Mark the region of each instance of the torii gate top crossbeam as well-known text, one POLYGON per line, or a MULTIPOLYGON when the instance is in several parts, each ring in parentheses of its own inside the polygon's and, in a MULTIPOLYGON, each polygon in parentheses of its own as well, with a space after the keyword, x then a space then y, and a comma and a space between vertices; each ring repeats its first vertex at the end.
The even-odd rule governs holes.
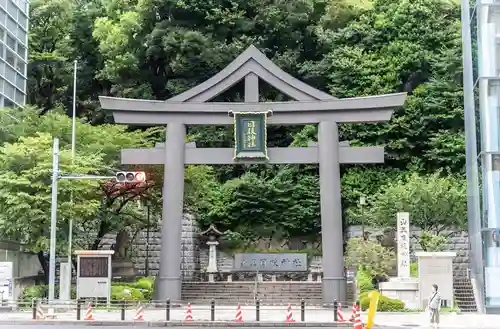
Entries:
POLYGON ((255 47, 251 46, 224 69, 214 76, 201 84, 166 101, 145 100, 109 97, 100 96, 100 100, 102 108, 113 111, 114 118, 116 123, 141 125, 163 125, 168 123, 233 125, 233 119, 227 115, 231 112, 255 112, 272 111, 275 115, 268 119, 267 124, 303 124, 318 123, 322 121, 351 122, 349 123, 389 121, 394 109, 403 105, 407 93, 401 93, 345 99, 337 99, 331 95, 318 90, 289 75, 278 67, 255 47), (209 101, 249 75, 252 75, 269 83, 297 101, 288 102, 231 102, 222 103, 209 101))

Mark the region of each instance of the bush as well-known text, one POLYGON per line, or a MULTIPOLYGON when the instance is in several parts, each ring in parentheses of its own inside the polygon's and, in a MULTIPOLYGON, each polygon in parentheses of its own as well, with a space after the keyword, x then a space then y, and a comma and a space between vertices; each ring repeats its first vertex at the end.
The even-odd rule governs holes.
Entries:
POLYGON ((33 286, 29 286, 25 287, 22 293, 21 298, 23 300, 29 300, 46 298, 48 295, 48 286, 46 285, 31 285, 33 286))
MULTIPOLYGON (((394 312, 403 311, 405 308, 404 303, 401 301, 396 299, 392 299, 382 295, 380 295, 377 310, 381 312, 394 312)), ((364 292, 366 293, 360 294, 360 302, 361 310, 364 311, 369 308, 370 300, 368 296, 369 292, 364 292)))
POLYGON ((143 294, 139 289, 124 285, 112 285, 111 290, 111 300, 129 300, 127 301, 135 300, 133 301, 139 300, 143 300, 145 299, 143 294), (125 291, 128 289, 129 293, 125 291))
POLYGON ((372 281, 373 280, 369 273, 363 270, 358 270, 356 274, 356 277, 357 287, 360 293, 362 293, 374 290, 374 287, 372 281))
POLYGON ((143 278, 139 279, 136 285, 137 288, 141 289, 150 290, 148 291, 152 290, 154 279, 150 278, 143 278))

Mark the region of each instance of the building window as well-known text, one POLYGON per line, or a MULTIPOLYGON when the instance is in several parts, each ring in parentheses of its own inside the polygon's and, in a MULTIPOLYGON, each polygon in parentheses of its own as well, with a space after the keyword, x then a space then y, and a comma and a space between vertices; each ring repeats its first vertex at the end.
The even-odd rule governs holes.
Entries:
POLYGON ((0 8, 0 23, 5 24, 6 19, 7 15, 5 11, 4 10, 0 8))
POLYGON ((16 48, 16 40, 8 34, 7 35, 6 43, 11 49, 15 50, 16 48))
POLYGON ((18 23, 25 29, 26 29, 28 22, 27 16, 24 13, 20 12, 19 11, 18 18, 18 23))
POLYGON ((4 7, 2 8, 6 8, 7 6, 7 0, 0 0, 0 5, 4 7))
POLYGON ((20 104, 24 104, 24 99, 25 95, 23 93, 18 90, 16 90, 15 99, 16 103, 20 104))
POLYGON ((5 30, 1 27, 0 28, 0 40, 3 41, 4 39, 5 34, 5 30))
POLYGON ((25 31, 21 28, 18 28, 16 34, 16 35, 21 42, 26 43, 27 40, 26 39, 27 35, 25 31))
POLYGON ((7 65, 6 64, 5 71, 5 76, 6 80, 12 83, 13 84, 15 84, 16 78, 16 71, 11 67, 7 65))
POLYGON ((14 3, 10 0, 9 0, 7 6, 7 11, 10 15, 16 19, 17 19, 18 15, 18 9, 14 3))
POLYGON ((18 73, 16 75, 16 81, 15 79, 16 87, 19 88, 20 90, 24 90, 24 82, 25 80, 23 76, 18 73))
POLYGON ((5 58, 4 53, 4 44, 2 43, 0 43, 0 58, 4 59, 5 58))
POLYGON ((10 64, 11 66, 15 67, 15 56, 13 52, 11 50, 7 49, 6 50, 6 54, 5 59, 6 57, 6 62, 10 64))
POLYGON ((16 67, 18 71, 22 73, 24 75, 26 74, 25 70, 26 68, 26 64, 19 59, 17 59, 16 67))
POLYGON ((14 99, 15 93, 15 88, 9 83, 5 83, 4 86, 4 94, 11 99, 14 99))
MULTIPOLYGON (((3 77, 5 74, 5 66, 6 66, 4 61, 2 59, 0 62, 0 75, 3 77)), ((0 90, 1 92, 1 88, 0 90)))
POLYGON ((22 45, 19 43, 17 45, 17 52, 20 57, 24 59, 26 58, 26 48, 22 45))
POLYGON ((4 98, 4 108, 10 108, 15 107, 15 104, 13 102, 6 98, 4 98))
POLYGON ((17 30, 18 27, 16 22, 10 17, 7 17, 7 22, 6 26, 9 31, 14 34, 16 34, 17 30))

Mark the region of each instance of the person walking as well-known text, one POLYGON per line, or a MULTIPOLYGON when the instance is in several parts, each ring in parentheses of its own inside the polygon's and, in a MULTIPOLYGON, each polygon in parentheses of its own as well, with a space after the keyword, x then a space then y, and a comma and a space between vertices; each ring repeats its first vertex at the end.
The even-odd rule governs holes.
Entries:
POLYGON ((439 328, 439 313, 441 305, 441 298, 438 292, 438 287, 435 283, 432 286, 432 292, 429 299, 428 306, 428 310, 430 317, 430 321, 431 325, 435 328, 439 328))

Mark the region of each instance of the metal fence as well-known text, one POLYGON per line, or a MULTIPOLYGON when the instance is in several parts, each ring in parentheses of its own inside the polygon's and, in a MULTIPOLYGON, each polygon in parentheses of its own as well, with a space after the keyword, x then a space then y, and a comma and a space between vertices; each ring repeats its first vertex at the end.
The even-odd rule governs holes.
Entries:
POLYGON ((90 320, 113 321, 141 320, 154 321, 206 321, 285 322, 305 321, 312 322, 340 322, 344 318, 347 322, 352 315, 351 307, 339 308, 340 304, 334 300, 329 308, 317 307, 308 304, 303 300, 295 300, 285 306, 275 306, 263 305, 259 299, 254 305, 218 305, 214 299, 207 304, 201 305, 187 303, 182 304, 168 300, 163 302, 159 301, 146 302, 124 301, 109 303, 102 301, 59 301, 49 303, 45 300, 35 300, 30 303, 32 309, 22 308, 25 314, 31 313, 31 318, 35 320, 51 318, 57 318, 63 320, 90 320))

